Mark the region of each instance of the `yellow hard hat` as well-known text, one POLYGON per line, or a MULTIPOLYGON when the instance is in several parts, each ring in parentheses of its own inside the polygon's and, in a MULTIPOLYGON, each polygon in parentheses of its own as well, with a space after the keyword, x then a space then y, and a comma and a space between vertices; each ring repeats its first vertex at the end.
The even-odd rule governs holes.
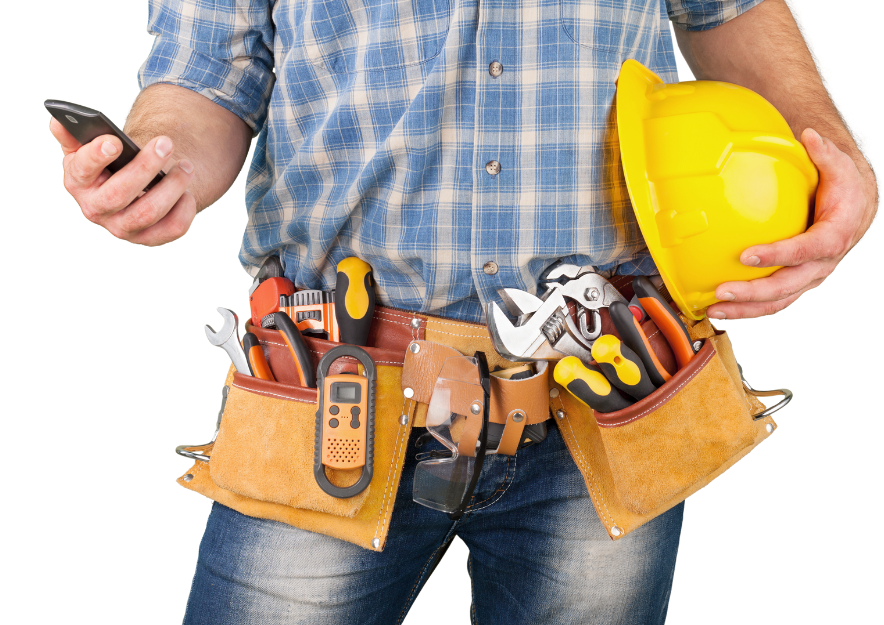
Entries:
POLYGON ((696 320, 704 318, 706 308, 717 301, 713 291, 722 282, 750 280, 768 276, 780 267, 753 268, 740 264, 740 252, 753 245, 770 243, 798 235, 808 228, 819 173, 779 112, 760 95, 737 85, 713 81, 698 81, 667 84, 637 61, 627 60, 622 66, 617 87, 617 120, 621 155, 627 187, 638 222, 650 252, 673 299, 685 315, 696 320))

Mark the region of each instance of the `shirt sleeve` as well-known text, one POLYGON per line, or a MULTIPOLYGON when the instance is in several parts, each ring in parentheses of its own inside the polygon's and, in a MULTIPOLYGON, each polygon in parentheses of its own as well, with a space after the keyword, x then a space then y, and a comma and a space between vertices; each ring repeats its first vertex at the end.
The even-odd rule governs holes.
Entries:
POLYGON ((684 30, 708 30, 720 25, 740 15, 763 1, 764 0, 666 0, 667 9, 671 20, 674 24, 684 30))
POLYGON ((273 72, 273 49, 274 31, 271 13, 273 0, 150 0, 148 30, 155 38, 151 51, 139 71, 139 84, 142 89, 157 83, 177 84, 201 94, 239 116, 258 134, 262 128, 275 79, 273 72))

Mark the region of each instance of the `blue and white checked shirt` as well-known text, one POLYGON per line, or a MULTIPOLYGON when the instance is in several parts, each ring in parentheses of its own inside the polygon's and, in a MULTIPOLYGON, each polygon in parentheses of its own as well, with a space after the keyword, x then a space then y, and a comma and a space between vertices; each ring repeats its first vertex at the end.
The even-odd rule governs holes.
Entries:
POLYGON ((157 39, 139 74, 141 87, 164 82, 192 89, 242 117, 259 135, 247 187, 248 222, 240 256, 246 268, 255 268, 269 254, 280 253, 288 277, 301 288, 334 288, 336 262, 353 254, 372 264, 382 304, 473 321, 483 319, 483 304, 495 299, 501 286, 535 291, 538 274, 557 258, 623 273, 655 273, 630 206, 621 170, 613 107, 616 78, 623 60, 634 57, 669 82, 678 80, 667 18, 686 29, 710 29, 742 13, 762 0, 595 0, 150 0, 149 30, 157 39), (489 64, 502 63, 502 73, 493 77, 489 64), (499 162, 500 173, 488 173, 487 163, 499 162))

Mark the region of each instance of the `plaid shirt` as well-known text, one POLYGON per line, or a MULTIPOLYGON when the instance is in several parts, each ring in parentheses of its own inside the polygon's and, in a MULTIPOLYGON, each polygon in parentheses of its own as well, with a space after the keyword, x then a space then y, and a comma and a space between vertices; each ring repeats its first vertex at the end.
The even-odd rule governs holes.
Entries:
POLYGON ((280 254, 288 277, 300 288, 334 288, 336 262, 354 254, 372 264, 382 304, 472 321, 483 319, 483 304, 496 299, 501 286, 536 291, 537 276, 556 258, 624 273, 655 273, 633 214, 621 170, 613 107, 616 80, 622 61, 634 57, 669 82, 678 80, 667 18, 686 29, 710 29, 761 2, 759 0, 656 0, 150 0, 149 31, 157 37, 138 77, 143 88, 155 83, 177 84, 202 94, 241 117, 258 136, 247 187, 248 223, 239 257, 251 272, 269 254, 280 254))

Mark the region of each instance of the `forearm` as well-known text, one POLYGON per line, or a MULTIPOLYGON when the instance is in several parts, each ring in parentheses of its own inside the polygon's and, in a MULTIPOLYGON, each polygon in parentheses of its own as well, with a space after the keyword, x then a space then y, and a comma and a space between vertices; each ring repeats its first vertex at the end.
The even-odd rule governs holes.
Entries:
POLYGON ((876 189, 874 174, 836 108, 823 83, 810 52, 785 0, 766 0, 742 15, 718 27, 704 31, 686 31, 676 28, 676 37, 680 48, 696 78, 729 82, 746 87, 762 95, 780 111, 790 125, 796 137, 800 137, 805 128, 812 128, 832 141, 853 160, 868 185, 876 189))
POLYGON ((167 84, 155 84, 141 92, 133 105, 126 122, 125 131, 138 145, 144 145, 159 134, 170 138, 174 144, 173 161, 184 157, 194 164, 193 178, 189 189, 196 199, 198 210, 202 210, 216 201, 230 188, 242 167, 249 149, 252 134, 249 126, 233 113, 203 96, 186 88, 167 84))

